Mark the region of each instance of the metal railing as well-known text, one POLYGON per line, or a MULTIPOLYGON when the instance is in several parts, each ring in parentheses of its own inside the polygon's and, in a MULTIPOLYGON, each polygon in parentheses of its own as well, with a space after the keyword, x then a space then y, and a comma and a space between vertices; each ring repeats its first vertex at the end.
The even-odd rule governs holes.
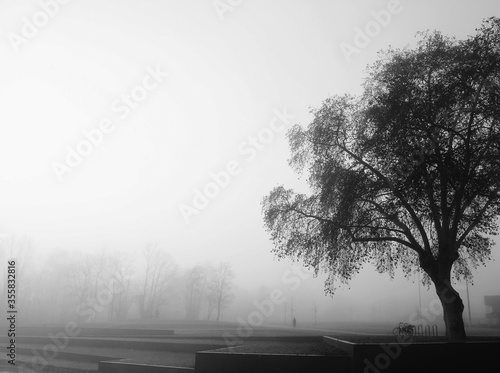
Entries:
POLYGON ((430 325, 429 324, 425 325, 420 324, 416 327, 415 334, 415 335, 420 336, 438 336, 438 328, 436 324, 430 325))

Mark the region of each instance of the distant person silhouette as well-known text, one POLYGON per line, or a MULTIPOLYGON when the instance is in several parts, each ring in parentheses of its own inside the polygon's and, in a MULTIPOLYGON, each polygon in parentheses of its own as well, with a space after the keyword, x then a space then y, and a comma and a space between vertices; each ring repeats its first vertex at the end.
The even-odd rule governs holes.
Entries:
POLYGON ((296 325, 296 319, 294 316, 293 321, 293 326, 295 329, 296 325))

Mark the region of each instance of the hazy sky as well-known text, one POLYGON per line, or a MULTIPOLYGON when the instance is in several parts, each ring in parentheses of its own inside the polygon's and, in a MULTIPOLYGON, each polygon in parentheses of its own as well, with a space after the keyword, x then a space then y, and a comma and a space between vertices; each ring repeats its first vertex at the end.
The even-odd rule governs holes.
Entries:
MULTIPOLYGON (((85 250, 142 248, 147 241, 160 241, 182 266, 207 260, 233 262, 240 279, 249 286, 270 277, 279 278, 286 266, 273 259, 271 242, 263 228, 260 201, 278 183, 301 190, 305 183, 287 166, 288 148, 285 131, 293 123, 309 124, 309 108, 317 106, 331 94, 360 93, 365 67, 377 59, 377 51, 390 45, 400 47, 414 43, 417 30, 436 29, 461 39, 473 33, 485 17, 500 16, 499 0, 379 1, 332 0, 245 0, 232 7, 228 0, 166 1, 113 0, 34 1, 6 0, 0 2, 0 229, 6 232, 31 233, 39 251, 59 247, 85 250), (340 45, 355 45, 356 27, 364 30, 372 24, 370 43, 347 58, 340 45), (391 9, 391 18, 378 18, 384 25, 374 28, 375 12, 391 9), (224 188, 210 184, 217 173, 224 188), (212 197, 203 202, 196 191, 209 193, 212 197), (194 215, 193 197, 199 207, 194 215), (74 156, 77 149, 87 156, 74 156), (255 280, 255 267, 262 278, 255 280)), ((492 291, 498 288, 499 262, 492 262, 480 281, 492 291)), ((362 288, 372 274, 369 267, 352 286, 362 288)))

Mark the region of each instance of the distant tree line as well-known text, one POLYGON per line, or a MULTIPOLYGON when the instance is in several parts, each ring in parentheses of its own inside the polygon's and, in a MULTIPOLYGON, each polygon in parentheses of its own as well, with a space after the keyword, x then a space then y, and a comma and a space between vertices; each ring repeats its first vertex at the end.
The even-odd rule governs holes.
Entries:
MULTIPOLYGON (((35 249, 32 239, 28 236, 10 236, 1 240, 0 258, 4 261, 13 258, 17 258, 18 268, 18 307, 23 323, 57 323, 73 320, 80 322, 107 322, 140 319, 146 320, 171 318, 176 319, 183 318, 191 320, 205 319, 218 321, 222 319, 222 313, 233 301, 234 273, 229 263, 199 264, 186 268, 180 268, 166 249, 157 243, 147 243, 143 249, 132 252, 102 250, 98 253, 80 252, 58 249, 42 256, 35 249)), ((0 280, 0 293, 5 300, 6 283, 3 274, 0 280)))

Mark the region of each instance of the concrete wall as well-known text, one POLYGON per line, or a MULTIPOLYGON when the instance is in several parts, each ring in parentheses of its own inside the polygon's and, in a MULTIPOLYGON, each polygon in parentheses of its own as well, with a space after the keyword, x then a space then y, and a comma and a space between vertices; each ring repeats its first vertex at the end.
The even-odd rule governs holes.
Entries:
POLYGON ((356 344, 340 341, 330 337, 324 337, 325 341, 348 352, 352 359, 352 373, 396 373, 403 372, 407 373, 420 372, 432 373, 453 372, 464 372, 468 373, 490 371, 489 366, 498 367, 497 356, 500 351, 500 342, 477 342, 473 341, 453 343, 416 343, 356 344))
POLYGON ((134 364, 116 361, 108 362, 99 362, 98 369, 98 373, 194 373, 194 369, 192 368, 175 367, 165 366, 150 365, 134 364))
POLYGON ((206 351, 196 353, 196 362, 195 369, 196 373, 259 373, 263 372, 270 373, 274 372, 299 373, 329 373, 333 372, 338 373, 350 373, 351 358, 345 356, 295 355, 269 354, 222 353, 221 352, 206 351))

